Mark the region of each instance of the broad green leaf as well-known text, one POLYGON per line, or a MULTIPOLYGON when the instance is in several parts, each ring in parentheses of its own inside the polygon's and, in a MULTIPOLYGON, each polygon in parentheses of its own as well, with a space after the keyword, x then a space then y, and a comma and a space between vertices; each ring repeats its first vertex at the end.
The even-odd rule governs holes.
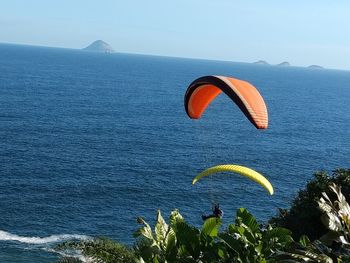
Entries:
POLYGON ((220 232, 219 237, 230 249, 235 250, 238 255, 244 246, 244 244, 238 240, 239 237, 234 236, 228 233, 221 233, 220 232))
POLYGON ((157 215, 157 222, 155 226, 155 230, 156 238, 158 242, 162 242, 164 240, 169 229, 169 228, 162 216, 160 210, 158 210, 157 215))
POLYGON ((152 230, 150 226, 143 218, 139 217, 138 217, 137 221, 141 224, 145 225, 144 226, 138 229, 133 235, 134 237, 138 237, 142 235, 143 236, 149 239, 154 240, 153 233, 152 235, 152 230))
POLYGON ((299 240, 299 243, 304 247, 308 247, 311 243, 311 242, 307 236, 306 235, 302 235, 299 240))
POLYGON ((293 238, 290 236, 292 235, 291 231, 285 228, 280 227, 276 227, 266 231, 264 234, 264 239, 271 240, 273 240, 276 244, 276 242, 281 243, 289 244, 289 243, 293 242, 293 238))
POLYGON ((166 244, 165 251, 166 257, 168 260, 173 262, 176 258, 177 252, 176 241, 176 237, 175 232, 171 229, 170 229, 166 237, 165 244, 166 244))
POLYGON ((241 208, 237 210, 237 219, 240 219, 243 224, 250 228, 250 230, 254 233, 258 231, 259 229, 259 225, 254 216, 250 213, 244 208, 241 208))
POLYGON ((185 221, 184 220, 182 216, 177 209, 176 209, 172 211, 170 216, 169 223, 170 221, 170 226, 172 226, 173 227, 176 223, 181 222, 185 221))
POLYGON ((138 237, 142 236, 150 240, 155 241, 153 235, 152 230, 149 225, 142 227, 137 230, 134 234, 133 233, 134 237, 138 237))
POLYGON ((212 237, 213 237, 217 236, 219 229, 220 228, 222 223, 221 219, 217 218, 208 218, 204 223, 202 227, 202 231, 201 232, 212 237))
POLYGON ((177 222, 174 229, 176 234, 178 245, 183 246, 183 250, 184 248, 189 254, 195 258, 199 258, 198 257, 201 251, 199 249, 199 234, 200 234, 199 230, 193 227, 188 225, 187 223, 183 222, 179 221, 181 222, 177 222))
POLYGON ((223 259, 224 257, 225 259, 225 252, 221 249, 219 247, 218 252, 219 257, 223 259))

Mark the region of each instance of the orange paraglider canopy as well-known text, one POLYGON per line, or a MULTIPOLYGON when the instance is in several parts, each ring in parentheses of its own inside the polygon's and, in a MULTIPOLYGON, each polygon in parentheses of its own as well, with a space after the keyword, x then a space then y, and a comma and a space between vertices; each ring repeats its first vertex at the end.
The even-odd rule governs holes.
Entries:
POLYGON ((210 103, 222 92, 223 92, 233 100, 253 125, 258 129, 266 129, 268 126, 268 115, 266 106, 264 101, 258 90, 253 85, 248 82, 230 77, 220 76, 204 76, 193 81, 189 86, 186 92, 184 100, 186 112, 191 119, 199 119, 210 103))

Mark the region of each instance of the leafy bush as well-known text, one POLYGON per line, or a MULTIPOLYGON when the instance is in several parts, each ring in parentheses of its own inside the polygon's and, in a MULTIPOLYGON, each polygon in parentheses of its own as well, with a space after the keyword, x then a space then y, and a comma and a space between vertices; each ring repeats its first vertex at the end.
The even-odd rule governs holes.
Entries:
POLYGON ((343 193, 348 202, 350 198, 350 170, 346 169, 336 169, 331 176, 324 172, 318 172, 314 174, 314 178, 308 182, 305 190, 300 190, 296 197, 293 201, 290 209, 280 209, 280 214, 270 220, 270 224, 287 228, 292 230, 294 240, 299 240, 302 235, 307 235, 312 240, 318 239, 328 231, 326 227, 322 224, 321 219, 322 212, 319 210, 317 201, 321 196, 323 191, 332 196, 335 194, 329 189, 329 185, 332 183, 342 187, 343 193))
MULTIPOLYGON (((73 251, 79 251, 92 262, 121 263, 125 262, 146 263, 219 263, 238 262, 242 263, 257 262, 265 263, 300 262, 341 263, 350 261, 350 207, 346 199, 350 197, 350 170, 338 169, 333 172, 333 177, 323 172, 314 173, 315 178, 307 183, 306 189, 299 192, 290 210, 283 210, 279 216, 270 220, 275 224, 264 227, 258 224, 257 220, 244 208, 238 209, 235 220, 226 230, 220 232, 222 221, 218 218, 208 218, 200 228, 189 225, 177 210, 172 211, 167 224, 158 209, 154 230, 143 218, 138 218, 138 222, 143 225, 133 234, 136 240, 133 250, 106 238, 99 238, 92 240, 64 242, 56 247, 66 254, 73 251), (294 234, 300 241, 296 243, 292 237, 292 230, 294 234), (311 235, 311 239, 301 233, 311 235), (291 231, 286 228, 279 226, 287 226, 291 231)), ((58 262, 81 262, 76 259, 67 257, 62 259, 58 262)))
POLYGON ((292 244, 293 240, 290 231, 286 229, 277 227, 273 228, 270 226, 263 228, 259 225, 254 217, 244 208, 239 208, 237 212, 235 223, 229 225, 228 230, 223 233, 219 234, 220 241, 225 243, 227 250, 227 262, 275 262, 274 259, 276 253, 280 250, 284 250, 292 244))
POLYGON ((299 243, 295 243, 286 251, 280 251, 277 256, 278 262, 286 262, 282 260, 288 260, 288 262, 318 262, 322 263, 345 262, 350 262, 350 206, 341 191, 340 187, 334 184, 329 185, 329 190, 332 194, 332 197, 324 192, 317 202, 320 210, 322 213, 321 219, 327 230, 327 233, 318 240, 312 242, 305 236, 302 237, 299 243))
MULTIPOLYGON (((299 242, 295 242, 285 251, 278 251, 275 256, 276 262, 284 263, 297 263, 301 262, 318 263, 333 263, 332 258, 327 254, 331 254, 331 249, 326 246, 321 242, 317 240, 312 243, 306 236, 302 236, 299 242)), ((335 261, 339 263, 343 261, 341 261, 335 261)))
POLYGON ((73 257, 64 257, 60 259, 56 262, 59 263, 83 263, 80 259, 73 257))
POLYGON ((171 226, 168 225, 163 218, 160 211, 158 209, 157 216, 154 234, 149 224, 140 217, 137 221, 143 226, 134 233, 134 237, 138 238, 135 247, 136 254, 143 260, 149 261, 152 260, 155 262, 164 262, 174 260, 177 258, 177 250, 175 246, 176 243, 174 230, 172 226, 177 222, 182 222, 183 220, 182 216, 176 210, 172 212, 170 218, 171 226))
POLYGON ((139 239, 135 248, 136 253, 140 258, 140 262, 203 262, 226 262, 275 262, 273 259, 277 251, 286 249, 293 241, 288 230, 283 228, 273 228, 269 226, 266 228, 261 228, 254 217, 245 208, 240 208, 237 212, 235 223, 229 225, 228 229, 220 233, 219 231, 222 223, 220 218, 210 218, 205 221, 200 229, 188 225, 177 210, 173 211, 170 216, 168 225, 161 215, 160 211, 158 211, 156 224, 153 232, 149 224, 142 219, 138 220, 143 225, 134 235, 139 239))
MULTIPOLYGON (((107 238, 97 238, 92 240, 74 241, 67 241, 60 244, 56 247, 56 251, 63 251, 67 254, 73 254, 72 251, 78 251, 82 253, 85 257, 89 258, 89 262, 118 263, 131 263, 137 261, 133 251, 121 244, 107 238)), ((67 257, 62 259, 58 262, 80 262, 79 260, 71 257, 67 257)))
POLYGON ((349 262, 350 260, 350 206, 343 195, 340 187, 334 184, 330 185, 330 190, 334 193, 336 197, 332 199, 325 192, 318 202, 320 209, 323 213, 321 219, 324 225, 327 227, 328 231, 325 235, 321 237, 320 241, 325 244, 329 246, 332 250, 331 254, 335 259, 335 257, 340 258, 349 262))

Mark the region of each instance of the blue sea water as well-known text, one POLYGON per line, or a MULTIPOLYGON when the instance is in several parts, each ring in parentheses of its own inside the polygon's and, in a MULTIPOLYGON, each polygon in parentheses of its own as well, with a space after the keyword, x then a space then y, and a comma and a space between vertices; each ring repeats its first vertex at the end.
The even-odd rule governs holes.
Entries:
POLYGON ((55 262, 59 256, 51 251, 54 244, 62 240, 104 235, 127 244, 133 244, 132 232, 137 229, 136 216, 142 216, 152 224, 158 208, 166 218, 172 209, 177 208, 190 223, 200 225, 202 213, 210 213, 211 202, 220 202, 225 214, 224 221, 232 221, 237 208, 245 206, 262 222, 275 215, 278 207, 287 207, 297 192, 317 170, 331 171, 338 167, 350 168, 350 71, 316 70, 294 67, 263 66, 250 64, 123 54, 97 54, 74 50, 0 44, 0 262, 55 262), (219 96, 206 111, 202 119, 194 121, 188 118, 183 107, 183 95, 190 82, 203 75, 228 75, 249 81, 257 87, 265 99, 269 113, 269 129, 264 131, 256 130, 233 103, 223 95, 219 96), (210 165, 234 163, 248 166, 264 174, 274 185, 275 195, 271 196, 260 186, 242 177, 221 175, 209 178, 192 186, 191 181, 196 174, 210 165))

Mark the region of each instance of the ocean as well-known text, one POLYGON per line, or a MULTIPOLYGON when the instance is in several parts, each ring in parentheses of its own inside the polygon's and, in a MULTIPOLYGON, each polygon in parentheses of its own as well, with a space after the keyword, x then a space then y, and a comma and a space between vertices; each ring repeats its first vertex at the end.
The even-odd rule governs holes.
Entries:
POLYGON ((55 262, 59 256, 51 250, 57 242, 76 238, 81 239, 98 236, 105 236, 130 245, 134 242, 132 234, 139 226, 135 220, 140 215, 153 225, 158 208, 167 219, 171 210, 177 208, 189 223, 200 226, 202 213, 210 213, 212 202, 219 202, 225 214, 224 222, 232 222, 237 208, 245 207, 262 222, 277 214, 277 208, 287 208, 295 195, 317 171, 323 170, 331 173, 335 168, 350 168, 350 71, 257 65, 253 64, 126 54, 102 54, 66 49, 0 44, 0 262, 55 262), (189 120, 184 109, 184 93, 192 80, 205 75, 226 75, 249 81, 260 91, 266 102, 269 114, 269 129, 256 130, 231 100, 222 94, 209 107, 200 120, 189 120), (259 185, 239 175, 219 175, 204 179, 195 185, 191 184, 193 177, 204 169, 217 164, 238 164, 250 167, 263 174, 274 185, 275 193, 272 197, 259 185))

